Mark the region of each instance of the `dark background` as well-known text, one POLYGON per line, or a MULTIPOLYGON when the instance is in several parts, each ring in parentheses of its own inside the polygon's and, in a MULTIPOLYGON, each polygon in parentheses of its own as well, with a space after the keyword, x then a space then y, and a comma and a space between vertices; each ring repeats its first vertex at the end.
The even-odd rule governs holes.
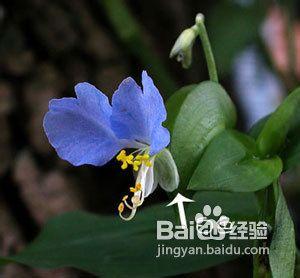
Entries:
MULTIPOLYGON (((14 254, 34 238, 48 218, 70 210, 81 209, 104 214, 116 214, 117 204, 132 183, 131 171, 122 171, 117 163, 113 161, 101 168, 87 166, 75 167, 59 159, 43 133, 42 120, 51 98, 74 96, 73 87, 77 82, 88 81, 110 96, 124 78, 130 75, 140 82, 141 70, 146 69, 153 79, 165 99, 181 86, 202 81, 208 78, 206 66, 199 41, 195 43, 192 68, 183 71, 179 63, 168 58, 172 45, 182 30, 193 25, 195 16, 199 11, 205 15, 208 31, 215 54, 221 82, 236 103, 239 113, 239 129, 245 131, 259 118, 273 111, 290 89, 296 87, 300 78, 300 43, 299 2, 293 1, 220 0, 216 1, 153 0, 149 1, 96 0, 84 1, 8 0, 0 3, 0 255, 14 254)), ((251 258, 242 258, 237 261, 185 276, 190 277, 239 277, 242 270, 245 277, 251 277, 251 258)), ((73 270, 41 271, 10 265, 0 271, 0 277, 90 277, 90 275, 73 270)), ((295 224, 299 227, 299 169, 282 176, 285 191, 295 224)), ((158 190, 146 200, 146 205, 168 199, 163 191, 158 190)))

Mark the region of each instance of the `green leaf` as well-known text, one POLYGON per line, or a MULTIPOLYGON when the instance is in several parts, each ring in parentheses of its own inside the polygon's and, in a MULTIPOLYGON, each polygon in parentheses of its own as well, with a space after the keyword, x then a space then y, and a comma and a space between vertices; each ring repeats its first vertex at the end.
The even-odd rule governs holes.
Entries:
POLYGON ((248 133, 249 133, 249 135, 255 139, 257 139, 265 124, 269 118, 271 114, 268 115, 264 117, 259 120, 253 125, 248 133))
POLYGON ((164 124, 167 127, 171 134, 172 134, 176 118, 180 110, 182 104, 187 96, 193 89, 197 87, 197 85, 196 84, 192 84, 183 87, 177 91, 168 99, 166 103, 167 115, 167 119, 164 124))
POLYGON ((279 185, 278 186, 278 198, 275 217, 275 225, 271 244, 269 257, 270 265, 272 273, 272 277, 277 278, 290 278, 294 277, 294 274, 296 255, 295 234, 293 222, 290 216, 285 200, 284 196, 279 185))
MULTIPOLYGON (((9 259, 36 268, 58 268, 68 266, 78 268, 102 277, 161 277, 190 272, 209 267, 235 258, 235 256, 221 255, 188 255, 182 258, 175 258, 171 256, 156 257, 158 244, 174 247, 185 247, 196 246, 205 249, 207 244, 214 246, 220 246, 230 244, 243 247, 252 246, 250 242, 243 240, 232 241, 234 240, 222 241, 214 240, 204 241, 197 238, 193 240, 156 240, 156 220, 169 220, 176 224, 173 208, 162 205, 156 205, 139 212, 132 222, 124 222, 114 216, 98 216, 81 212, 71 212, 55 218, 48 222, 37 239, 19 254, 9 259)), ((195 203, 191 204, 186 210, 188 221, 193 220, 196 213, 200 212, 207 203, 212 206, 219 205, 223 209, 223 213, 233 220, 247 221, 256 221, 258 212, 258 204, 253 193, 200 192, 194 196, 195 203)))
POLYGON ((294 168, 300 165, 300 108, 299 106, 296 114, 291 125, 290 129, 287 135, 287 139, 285 144, 285 148, 283 150, 280 154, 284 162, 284 169, 286 170, 294 168))
POLYGON ((263 156, 273 155, 278 153, 281 149, 286 139, 288 133, 294 126, 296 117, 300 107, 300 87, 291 93, 268 119, 258 137, 257 142, 259 152, 263 156))
MULTIPOLYGON (((299 165, 300 161, 300 115, 299 98, 300 100, 299 88, 292 93, 275 112, 278 116, 272 116, 274 114, 271 114, 258 121, 250 130, 250 135, 255 138, 258 138, 262 132, 266 124, 270 120, 271 116, 274 117, 273 121, 272 121, 275 127, 272 127, 281 131, 278 139, 276 138, 279 142, 284 141, 282 148, 279 154, 283 161, 284 171, 295 167, 299 165), (276 122, 278 118, 285 122, 280 123, 280 127, 276 127, 277 122, 276 122), (281 115, 285 114, 285 118, 281 115), (286 113, 287 109, 288 113, 286 113)), ((273 137, 277 136, 277 134, 273 137)))
POLYGON ((256 191, 268 186, 279 177, 282 170, 282 161, 277 157, 262 160, 257 157, 256 152, 256 145, 254 139, 244 134, 231 130, 226 130, 214 138, 205 151, 188 185, 188 189, 199 190, 218 190, 238 192, 247 192, 256 191))
MULTIPOLYGON (((300 117, 298 113, 297 112, 297 116, 293 119, 292 124, 288 132, 284 148, 279 154, 283 161, 283 170, 285 171, 296 167, 299 166, 300 162, 300 117)), ((257 139, 265 124, 270 116, 271 115, 268 115, 260 120, 256 123, 254 124, 249 133, 253 138, 257 139)))
POLYGON ((171 154, 168 149, 165 149, 159 153, 155 158, 154 167, 154 176, 155 182, 158 182, 163 189, 168 192, 171 192, 178 188, 179 182, 179 177, 176 165, 171 154))
POLYGON ((200 84, 189 93, 188 94, 182 103, 174 124, 170 149, 177 166, 180 178, 180 187, 185 188, 205 148, 213 138, 215 136, 226 128, 234 127, 236 120, 236 113, 234 105, 224 89, 217 83, 206 81, 200 84))

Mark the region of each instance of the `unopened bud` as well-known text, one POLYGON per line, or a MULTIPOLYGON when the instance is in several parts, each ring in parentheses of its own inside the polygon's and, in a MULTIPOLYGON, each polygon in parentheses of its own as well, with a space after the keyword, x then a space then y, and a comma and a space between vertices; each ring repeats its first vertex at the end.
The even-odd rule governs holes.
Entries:
POLYGON ((192 49, 195 39, 197 35, 197 31, 193 27, 191 28, 185 29, 180 35, 176 41, 170 53, 170 58, 176 57, 177 61, 181 62, 184 68, 188 68, 190 65, 192 61, 192 49))

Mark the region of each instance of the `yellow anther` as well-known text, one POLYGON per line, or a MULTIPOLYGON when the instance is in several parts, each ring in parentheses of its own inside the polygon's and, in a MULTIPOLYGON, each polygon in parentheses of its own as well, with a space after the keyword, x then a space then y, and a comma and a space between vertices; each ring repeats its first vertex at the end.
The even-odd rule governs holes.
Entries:
POLYGON ((123 162, 121 166, 121 169, 124 170, 128 168, 128 163, 127 162, 123 162))
POLYGON ((133 163, 133 169, 134 171, 138 171, 139 170, 139 166, 140 166, 142 162, 138 160, 135 160, 133 163))
POLYGON ((134 156, 130 154, 130 155, 127 156, 126 152, 125 150, 121 150, 117 157, 116 158, 117 160, 122 162, 121 169, 123 169, 123 170, 128 168, 128 165, 132 165, 133 163, 134 156))
POLYGON ((130 164, 134 163, 132 162, 134 158, 135 157, 131 154, 127 156, 127 160, 129 164, 130 164))
POLYGON ((124 159, 125 156, 126 158, 126 151, 125 150, 121 150, 117 157, 115 158, 119 161, 120 161, 124 159))
POLYGON ((146 163, 144 164, 148 167, 151 167, 152 165, 151 161, 149 160, 150 158, 149 154, 144 154, 142 155, 138 155, 135 157, 135 161, 140 161, 142 163, 146 163))
POLYGON ((135 187, 137 191, 141 190, 142 186, 141 187, 141 183, 138 183, 138 185, 137 183, 135 187))
POLYGON ((143 160, 149 160, 150 157, 149 154, 144 154, 143 156, 143 160))
POLYGON ((124 203, 121 202, 118 207, 119 214, 120 212, 121 214, 124 210, 124 203))
POLYGON ((134 192, 133 193, 140 191, 142 187, 140 183, 139 183, 134 186, 136 187, 130 187, 130 192, 134 192))
POLYGON ((130 192, 134 192, 133 193, 137 192, 136 188, 134 187, 130 187, 130 192))
POLYGON ((137 155, 136 158, 138 160, 144 161, 149 160, 150 157, 149 154, 145 154, 141 155, 137 155))
POLYGON ((125 150, 121 150, 119 154, 118 154, 116 158, 117 160, 122 162, 121 169, 125 170, 126 169, 128 168, 128 165, 132 165, 134 171, 138 171, 141 164, 144 163, 147 167, 151 167, 152 165, 149 154, 145 153, 141 155, 142 154, 138 154, 135 158, 133 154, 130 154, 128 156, 125 150))
POLYGON ((125 195, 122 199, 122 201, 126 201, 128 199, 128 195, 125 195))

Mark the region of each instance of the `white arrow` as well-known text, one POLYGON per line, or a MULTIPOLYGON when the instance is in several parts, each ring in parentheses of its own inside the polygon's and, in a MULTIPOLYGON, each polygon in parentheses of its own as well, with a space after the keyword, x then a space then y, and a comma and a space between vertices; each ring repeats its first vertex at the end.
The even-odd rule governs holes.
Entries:
POLYGON ((183 203, 186 202, 194 202, 194 200, 189 199, 185 197, 179 193, 176 196, 167 206, 171 206, 175 204, 179 205, 178 206, 179 214, 181 225, 182 228, 186 228, 187 227, 187 223, 184 206, 183 203))

